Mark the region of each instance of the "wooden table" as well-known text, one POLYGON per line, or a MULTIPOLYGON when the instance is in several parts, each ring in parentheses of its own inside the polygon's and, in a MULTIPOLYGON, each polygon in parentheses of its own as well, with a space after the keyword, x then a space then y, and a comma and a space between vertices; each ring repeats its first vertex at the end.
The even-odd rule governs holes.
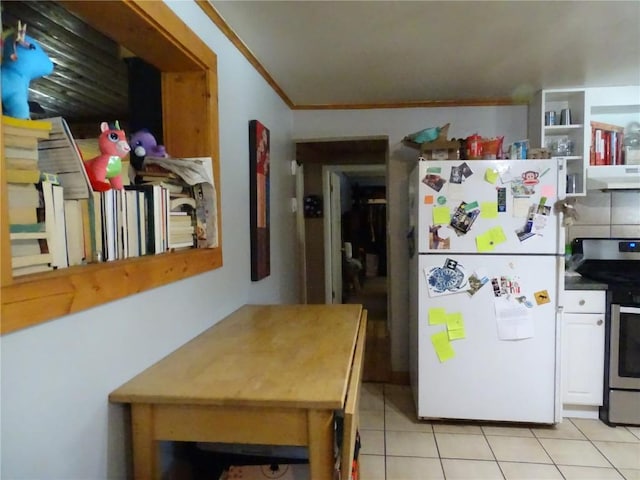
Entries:
POLYGON ((334 470, 334 414, 344 415, 344 446, 340 461, 343 480, 349 479, 357 424, 357 408, 361 379, 366 327, 366 312, 361 305, 250 305, 244 306, 138 375, 110 394, 109 401, 131 404, 134 474, 138 479, 160 478, 158 440, 309 446, 311 480, 331 480, 334 470))

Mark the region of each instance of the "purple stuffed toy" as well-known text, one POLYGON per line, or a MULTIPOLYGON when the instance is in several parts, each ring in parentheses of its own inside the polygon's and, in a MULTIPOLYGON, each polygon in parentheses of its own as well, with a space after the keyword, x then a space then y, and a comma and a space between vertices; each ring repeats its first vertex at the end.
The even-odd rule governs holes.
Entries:
POLYGON ((130 139, 129 144, 131 148, 131 152, 130 159, 132 167, 137 171, 143 170, 142 169, 145 157, 157 157, 166 158, 168 156, 163 145, 158 145, 154 136, 150 133, 148 129, 142 129, 133 134, 130 139))

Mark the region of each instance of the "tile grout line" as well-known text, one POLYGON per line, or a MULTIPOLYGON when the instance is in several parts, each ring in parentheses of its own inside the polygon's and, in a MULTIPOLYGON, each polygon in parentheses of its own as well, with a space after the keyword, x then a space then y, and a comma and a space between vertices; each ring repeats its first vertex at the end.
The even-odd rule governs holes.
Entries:
POLYGON ((572 418, 568 418, 569 420, 581 434, 583 434, 585 437, 591 444, 606 460, 611 466, 619 474, 624 478, 626 478, 618 469, 606 455, 600 450, 586 433, 575 423, 570 419, 572 418))
MULTIPOLYGON (((545 447, 541 441, 541 437, 538 437, 533 429, 530 429, 534 437, 542 449, 552 462, 552 464, 560 474, 561 477, 566 480, 566 477, 555 460, 550 453, 545 447)), ((565 419, 569 420, 569 417, 565 419)))
POLYGON ((491 444, 488 439, 486 433, 482 427, 482 425, 480 425, 480 431, 492 454, 500 472, 504 480, 506 477, 505 473, 502 468, 492 447, 491 444))

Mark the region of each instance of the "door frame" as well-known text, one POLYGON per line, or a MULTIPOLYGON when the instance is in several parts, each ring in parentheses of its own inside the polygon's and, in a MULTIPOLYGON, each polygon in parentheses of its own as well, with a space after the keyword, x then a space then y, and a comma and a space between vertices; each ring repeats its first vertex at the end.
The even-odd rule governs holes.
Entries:
MULTIPOLYGON (((379 176, 385 178, 385 186, 387 179, 387 164, 343 164, 341 165, 323 165, 322 171, 323 187, 324 231, 325 297, 325 304, 341 303, 341 290, 335 294, 337 288, 341 288, 342 273, 341 268, 336 272, 337 265, 342 265, 343 246, 341 241, 338 246, 333 239, 340 235, 341 240, 341 212, 333 210, 332 205, 341 205, 341 197, 331 201, 331 174, 352 174, 356 173, 360 176, 379 176), (334 280, 336 276, 340 277, 338 283, 334 280), (333 231, 334 226, 339 232, 333 231), (340 297, 340 302, 335 301, 340 297)), ((339 197, 341 192, 337 192, 339 197)))

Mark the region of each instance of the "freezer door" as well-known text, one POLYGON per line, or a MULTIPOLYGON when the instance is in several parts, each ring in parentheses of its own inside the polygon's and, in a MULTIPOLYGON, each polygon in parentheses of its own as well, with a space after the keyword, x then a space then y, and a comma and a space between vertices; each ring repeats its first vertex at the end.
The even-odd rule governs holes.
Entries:
POLYGON ((417 232, 419 253, 449 251, 459 253, 562 253, 564 249, 564 238, 554 206, 560 192, 564 192, 565 179, 564 163, 563 159, 543 160, 420 161, 417 200, 419 210, 417 232))
POLYGON ((552 256, 442 255, 419 255, 418 270, 418 384, 417 415, 424 418, 464 419, 544 423, 555 423, 558 391, 558 338, 556 317, 557 301, 556 258, 552 256), (450 331, 446 324, 429 325, 430 319, 437 320, 442 313, 463 322, 462 331, 450 331), (462 275, 462 283, 442 282, 442 278, 455 279, 456 275, 442 275, 436 269, 454 266, 462 275), (489 280, 472 295, 466 291, 476 284, 468 278, 475 272, 489 280), (448 353, 452 356, 442 362, 437 352, 448 353), (493 280, 497 281, 498 293, 494 292, 493 280), (441 345, 443 334, 448 345, 441 345), (459 263, 451 266, 451 260, 459 263))

